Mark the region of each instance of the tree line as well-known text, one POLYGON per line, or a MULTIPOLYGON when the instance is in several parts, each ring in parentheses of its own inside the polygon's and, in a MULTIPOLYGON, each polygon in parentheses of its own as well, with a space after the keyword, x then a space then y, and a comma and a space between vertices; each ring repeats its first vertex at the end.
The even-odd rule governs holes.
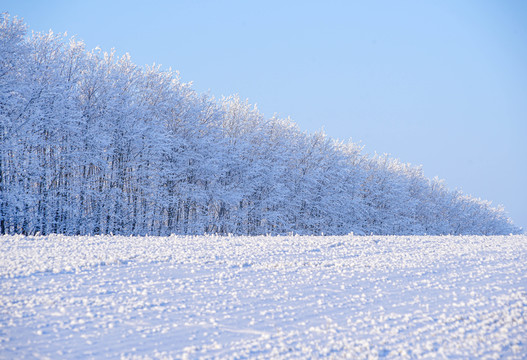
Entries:
POLYGON ((506 234, 519 232, 502 208, 493 208, 490 203, 448 189, 441 180, 425 178, 421 169, 386 156, 363 154, 357 144, 331 139, 322 132, 304 133, 288 118, 264 118, 254 106, 236 96, 219 99, 196 93, 188 83, 181 82, 178 73, 155 66, 138 68, 127 55, 121 57, 95 49, 88 52, 81 41, 52 33, 29 33, 26 25, 18 18, 3 13, 0 20, 0 234, 99 234, 152 235, 217 233, 222 234, 403 234, 506 234))

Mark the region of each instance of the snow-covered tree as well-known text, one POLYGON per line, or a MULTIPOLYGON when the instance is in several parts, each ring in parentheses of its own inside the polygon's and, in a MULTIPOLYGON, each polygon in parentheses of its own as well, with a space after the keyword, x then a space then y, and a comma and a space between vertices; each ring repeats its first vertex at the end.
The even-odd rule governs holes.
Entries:
POLYGON ((257 108, 235 95, 218 100, 195 92, 190 85, 181 82, 177 73, 154 66, 142 68, 135 65, 128 55, 121 57, 97 49, 87 52, 82 42, 49 32, 28 35, 22 20, 2 14, 0 18, 0 233, 128 234, 133 235, 201 234, 205 233, 236 234, 348 234, 506 234, 519 232, 501 207, 493 208, 490 203, 450 190, 439 179, 425 179, 421 169, 385 156, 367 156, 355 143, 332 140, 322 132, 304 133, 288 118, 264 118, 257 108))

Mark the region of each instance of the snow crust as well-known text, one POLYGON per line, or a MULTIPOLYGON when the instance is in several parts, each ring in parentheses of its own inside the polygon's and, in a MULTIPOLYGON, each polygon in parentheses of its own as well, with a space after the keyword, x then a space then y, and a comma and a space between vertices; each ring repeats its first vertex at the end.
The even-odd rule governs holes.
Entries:
POLYGON ((428 236, 256 237, 183 236, 160 237, 129 237, 115 236, 75 237, 53 235, 44 237, 0 236, 0 358, 225 358, 417 358, 438 357, 523 359, 527 353, 527 236, 428 236))

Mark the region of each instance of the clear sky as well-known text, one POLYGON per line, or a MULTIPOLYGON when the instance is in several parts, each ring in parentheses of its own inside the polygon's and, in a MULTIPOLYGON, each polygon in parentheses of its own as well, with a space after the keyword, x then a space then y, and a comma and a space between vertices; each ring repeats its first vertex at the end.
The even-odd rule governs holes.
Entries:
POLYGON ((104 50, 116 49, 119 54, 130 53, 134 62, 140 65, 156 63, 179 71, 183 81, 193 81, 195 90, 219 97, 236 93, 256 104, 265 115, 290 116, 302 129, 312 132, 323 128, 332 137, 360 142, 367 153, 388 153, 405 162, 423 166, 426 176, 444 178, 448 186, 504 206, 517 225, 527 228, 527 2, 502 0, 389 1, 223 1, 201 0, 164 1, 111 1, 107 0, 71 1, 2 0, 0 10, 23 17, 33 31, 67 32, 85 41, 88 49, 99 46, 104 50))

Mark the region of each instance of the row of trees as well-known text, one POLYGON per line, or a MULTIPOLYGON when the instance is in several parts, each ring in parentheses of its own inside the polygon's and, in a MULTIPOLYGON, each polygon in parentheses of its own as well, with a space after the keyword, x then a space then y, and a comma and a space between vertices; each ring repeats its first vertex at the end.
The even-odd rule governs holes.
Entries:
POLYGON ((492 208, 489 203, 448 190, 441 181, 425 179, 421 170, 385 156, 365 156, 357 145, 334 140, 321 133, 310 134, 300 131, 290 119, 264 118, 255 107, 235 96, 217 100, 197 93, 180 81, 177 73, 162 70, 157 66, 141 68, 133 64, 128 56, 117 58, 114 53, 104 53, 99 50, 86 51, 82 42, 51 33, 28 35, 23 21, 3 13, 0 25, 0 233, 129 234, 281 234, 293 232, 303 234, 370 234, 505 234, 518 232, 501 208, 492 208))

